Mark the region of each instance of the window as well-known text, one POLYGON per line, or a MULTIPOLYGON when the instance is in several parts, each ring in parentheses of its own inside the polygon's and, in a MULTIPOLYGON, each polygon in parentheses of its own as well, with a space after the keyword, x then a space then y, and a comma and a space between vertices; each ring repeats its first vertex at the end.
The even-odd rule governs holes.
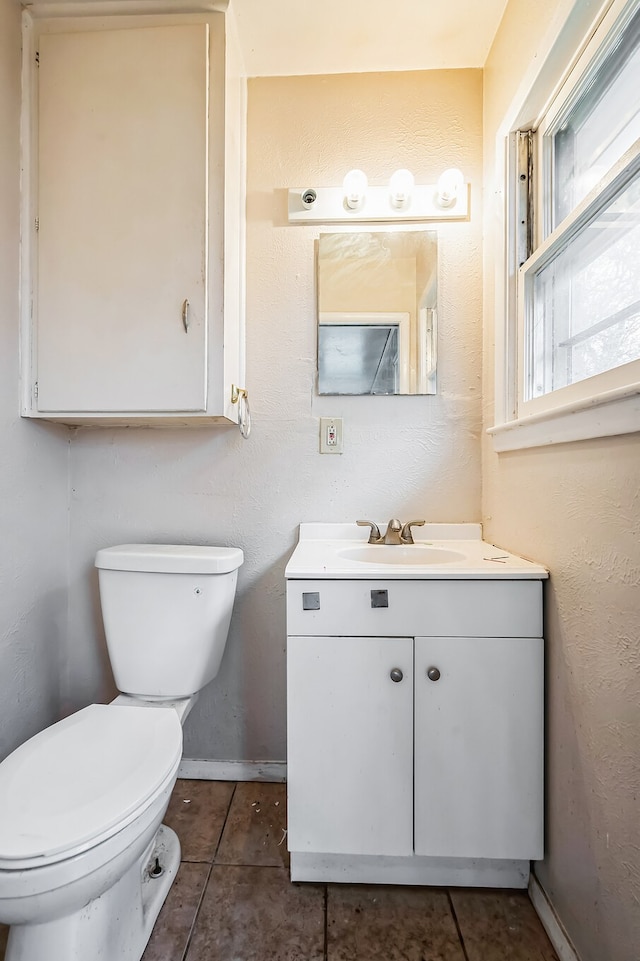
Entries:
POLYGON ((625 166, 622 181, 612 200, 603 204, 601 191, 597 191, 597 202, 588 206, 581 221, 572 220, 565 229, 558 230, 551 243, 533 256, 524 266, 522 291, 526 350, 523 367, 522 402, 531 409, 538 397, 548 403, 548 395, 579 384, 570 395, 577 399, 620 385, 640 382, 640 177, 636 158, 630 169, 625 166))
POLYGON ((628 24, 619 23, 580 78, 571 94, 560 98, 560 103, 552 105, 540 127, 539 134, 545 142, 548 172, 552 180, 552 228, 558 226, 590 192, 640 137, 640 7, 628 24))
MULTIPOLYGON (((578 438, 640 430, 640 7, 637 2, 615 0, 588 45, 531 132, 519 134, 518 188, 513 220, 515 247, 521 253, 516 292, 518 327, 513 344, 512 370, 517 371, 514 419, 522 426, 527 419, 540 423, 571 414, 574 425, 581 424, 578 438), (614 404, 606 416, 592 416, 596 407, 614 404), (619 402, 630 397, 633 405, 624 409, 619 402)), ((561 429, 556 437, 548 430, 544 443, 577 438, 561 429)))

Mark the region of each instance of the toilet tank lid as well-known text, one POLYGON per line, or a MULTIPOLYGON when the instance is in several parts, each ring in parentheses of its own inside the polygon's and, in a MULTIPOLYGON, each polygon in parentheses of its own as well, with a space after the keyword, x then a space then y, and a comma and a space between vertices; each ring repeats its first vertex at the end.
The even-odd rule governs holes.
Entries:
POLYGON ((151 544, 125 544, 98 550, 94 565, 100 569, 160 573, 222 574, 234 571, 242 565, 244 558, 243 551, 235 547, 151 544))

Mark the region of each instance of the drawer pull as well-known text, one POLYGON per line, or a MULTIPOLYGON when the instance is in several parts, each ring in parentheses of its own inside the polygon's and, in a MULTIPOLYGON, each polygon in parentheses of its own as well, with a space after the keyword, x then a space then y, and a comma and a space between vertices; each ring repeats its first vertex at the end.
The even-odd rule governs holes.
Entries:
POLYGON ((320 610, 320 596, 319 592, 302 592, 302 606, 303 610, 320 610))
POLYGON ((427 676, 429 680, 434 682, 439 680, 441 676, 441 673, 437 667, 430 667, 427 671, 427 676))
POLYGON ((371 596, 371 608, 388 608, 389 605, 388 600, 388 590, 371 590, 370 594, 371 596))
POLYGON ((397 683, 403 680, 403 673, 401 669, 397 668, 393 668, 390 672, 390 677, 393 682, 397 683))

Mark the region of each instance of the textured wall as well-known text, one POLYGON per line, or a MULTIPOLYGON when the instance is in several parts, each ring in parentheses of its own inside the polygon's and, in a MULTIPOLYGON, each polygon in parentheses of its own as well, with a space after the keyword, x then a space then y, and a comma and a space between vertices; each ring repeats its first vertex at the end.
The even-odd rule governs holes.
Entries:
POLYGON ((79 431, 72 442, 71 544, 71 655, 65 685, 69 708, 112 693, 98 620, 93 554, 99 546, 138 539, 236 544, 245 550, 229 644, 220 674, 203 696, 187 722, 185 754, 189 757, 281 760, 285 755, 285 655, 284 566, 295 544, 297 524, 302 521, 422 516, 432 520, 477 521, 480 508, 481 258, 481 74, 477 71, 266 79, 249 82, 247 378, 255 428, 246 443, 235 429, 79 431), (362 164, 373 182, 384 183, 397 167, 410 166, 419 182, 434 181, 444 167, 459 164, 473 184, 470 223, 443 225, 440 234, 441 275, 439 393, 434 397, 314 397, 316 344, 313 246, 320 230, 286 225, 286 191, 289 186, 340 184, 347 169, 362 164), (345 453, 341 456, 318 455, 318 418, 322 413, 345 417, 345 453))
MULTIPOLYGON (((635 961, 640 955, 640 567, 640 438, 639 434, 495 455, 487 437, 483 454, 483 513, 486 534, 495 542, 546 564, 552 572, 546 592, 547 716, 547 855, 535 871, 575 944, 582 961, 635 961)), ((495 257, 500 256, 497 208, 500 186, 493 178, 497 130, 526 66, 539 52, 548 23, 570 4, 549 0, 533 5, 523 0, 511 0, 485 70, 485 194, 489 198, 485 255, 485 427, 493 423, 493 322, 500 295, 493 287, 495 257)))
POLYGON ((18 359, 19 208, 20 6, 13 0, 0 0, 0 437, 2 452, 0 459, 0 575, 0 759, 27 738, 57 718, 59 680, 65 655, 66 603, 67 464, 68 446, 66 431, 26 422, 19 418, 18 359))

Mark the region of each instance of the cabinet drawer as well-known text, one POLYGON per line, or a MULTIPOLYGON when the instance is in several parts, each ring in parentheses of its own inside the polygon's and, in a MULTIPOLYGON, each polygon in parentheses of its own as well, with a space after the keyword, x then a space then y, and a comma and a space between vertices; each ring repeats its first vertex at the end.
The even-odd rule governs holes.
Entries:
POLYGON ((478 637, 542 637, 542 585, 540 580, 475 580, 386 581, 382 580, 333 581, 323 580, 288 580, 287 585, 287 633, 297 635, 471 636, 478 637))

